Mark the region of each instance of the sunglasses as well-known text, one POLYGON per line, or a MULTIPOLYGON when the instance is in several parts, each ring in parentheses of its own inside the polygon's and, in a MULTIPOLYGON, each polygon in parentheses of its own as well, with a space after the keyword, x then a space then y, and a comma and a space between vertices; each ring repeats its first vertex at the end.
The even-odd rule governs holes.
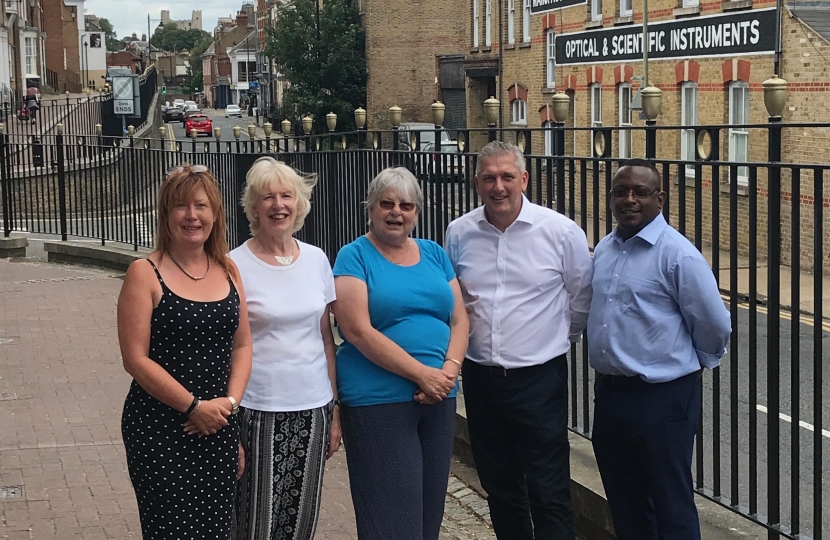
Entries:
POLYGON ((416 204, 412 202, 405 202, 395 203, 394 201, 386 200, 382 200, 377 203, 384 210, 390 211, 396 207, 394 206, 398 206, 402 212, 410 212, 416 209, 416 204))
POLYGON ((192 173, 205 173, 209 171, 208 167, 204 165, 196 164, 198 165, 186 166, 176 166, 168 169, 166 175, 169 176, 173 174, 177 174, 185 171, 186 169, 192 173))

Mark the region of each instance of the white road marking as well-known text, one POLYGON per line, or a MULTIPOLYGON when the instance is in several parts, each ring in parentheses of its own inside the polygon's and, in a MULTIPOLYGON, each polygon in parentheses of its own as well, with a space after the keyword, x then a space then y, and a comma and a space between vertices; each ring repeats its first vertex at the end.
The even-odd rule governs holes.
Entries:
MULTIPOLYGON (((803 421, 799 421, 799 426, 809 431, 814 432, 815 430, 815 426, 803 421)), ((783 413, 779 413, 778 415, 780 419, 790 423, 792 423, 792 417, 789 416, 783 413)), ((760 412, 767 414, 769 414, 767 407, 763 405, 757 404, 756 409, 760 412)), ((821 435, 826 438, 830 438, 830 431, 823 429, 821 431, 821 435)))

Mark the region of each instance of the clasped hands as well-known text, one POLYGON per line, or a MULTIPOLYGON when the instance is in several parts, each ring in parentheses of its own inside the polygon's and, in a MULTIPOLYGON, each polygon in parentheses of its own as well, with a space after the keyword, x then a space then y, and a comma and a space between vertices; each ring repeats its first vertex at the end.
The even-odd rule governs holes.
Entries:
POLYGON ((425 367, 417 381, 418 387, 413 397, 416 402, 423 404, 433 404, 445 399, 455 387, 456 382, 459 372, 458 366, 451 362, 446 361, 441 369, 425 367))
POLYGON ((190 416, 183 426, 185 432, 189 435, 197 435, 200 437, 217 433, 222 428, 228 425, 227 418, 231 415, 232 409, 230 401, 225 397, 219 397, 209 400, 202 400, 197 411, 190 416))

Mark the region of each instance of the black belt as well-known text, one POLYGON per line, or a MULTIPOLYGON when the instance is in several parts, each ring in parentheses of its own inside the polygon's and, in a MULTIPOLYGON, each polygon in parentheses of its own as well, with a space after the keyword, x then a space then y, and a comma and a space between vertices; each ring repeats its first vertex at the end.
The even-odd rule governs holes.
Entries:
MULTIPOLYGON (((603 374, 597 372, 597 379, 610 386, 613 386, 621 388, 633 388, 656 384, 666 384, 664 383, 650 383, 644 380, 638 375, 634 376, 612 375, 603 374)), ((698 379, 702 377, 703 369, 699 370, 678 378, 671 381, 666 381, 666 383, 673 382, 684 379, 688 377, 694 377, 698 379)))
POLYGON ((561 360, 566 362, 566 355, 563 354, 541 364, 537 364, 529 366, 516 368, 506 368, 499 366, 492 366, 484 365, 468 359, 465 363, 465 366, 475 366, 474 369, 479 369, 492 376, 496 376, 504 378, 510 377, 531 375, 536 372, 541 370, 549 364, 561 360))

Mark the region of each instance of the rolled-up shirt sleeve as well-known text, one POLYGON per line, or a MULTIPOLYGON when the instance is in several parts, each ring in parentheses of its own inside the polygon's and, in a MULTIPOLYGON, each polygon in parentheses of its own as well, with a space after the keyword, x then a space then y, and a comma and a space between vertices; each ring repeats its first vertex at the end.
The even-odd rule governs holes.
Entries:
POLYGON ((692 337, 692 343, 702 367, 710 369, 717 366, 720 359, 724 356, 732 329, 730 314, 722 299, 715 279, 711 269, 706 261, 700 257, 687 256, 679 259, 674 270, 679 309, 692 337))
POLYGON ((592 295, 593 262, 589 250, 585 233, 575 224, 568 229, 563 246, 563 276, 564 286, 569 296, 571 321, 570 328, 570 341, 578 341, 587 324, 592 295))

